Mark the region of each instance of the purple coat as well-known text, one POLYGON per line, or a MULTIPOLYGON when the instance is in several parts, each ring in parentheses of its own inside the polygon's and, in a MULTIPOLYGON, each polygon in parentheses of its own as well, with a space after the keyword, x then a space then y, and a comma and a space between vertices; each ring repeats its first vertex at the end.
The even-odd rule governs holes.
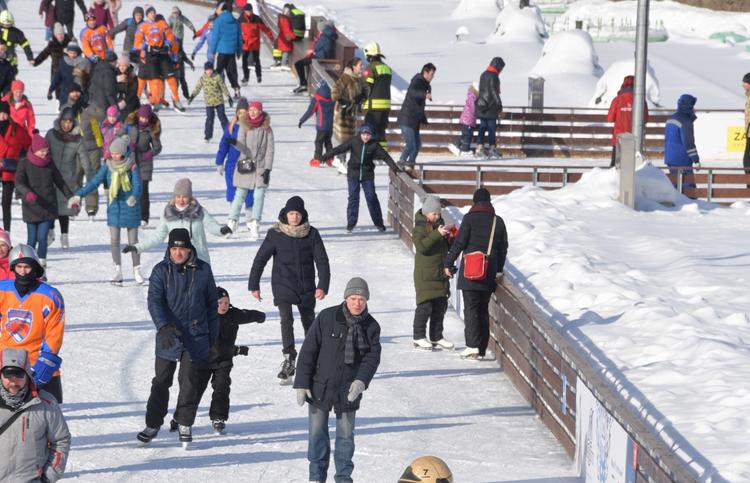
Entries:
POLYGON ((470 89, 468 93, 462 113, 459 119, 460 124, 473 127, 476 123, 475 102, 477 95, 475 91, 470 89))

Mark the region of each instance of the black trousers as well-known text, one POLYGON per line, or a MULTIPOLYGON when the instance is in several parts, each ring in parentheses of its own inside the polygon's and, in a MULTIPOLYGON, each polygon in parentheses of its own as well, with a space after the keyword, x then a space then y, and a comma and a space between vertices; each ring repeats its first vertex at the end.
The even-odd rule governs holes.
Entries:
POLYGON ((332 131, 317 131, 315 142, 315 146, 314 159, 320 160, 325 148, 325 153, 333 149, 331 139, 332 141, 332 131))
POLYGON ((61 376, 53 376, 49 382, 39 388, 53 395, 59 404, 63 404, 63 395, 61 381, 61 376))
POLYGON ((299 85, 303 86, 307 86, 307 68, 311 65, 312 59, 307 57, 299 60, 294 63, 294 66, 298 76, 299 85))
POLYGON ((184 99, 188 99, 190 95, 190 91, 186 80, 185 75, 186 64, 183 62, 181 67, 176 72, 178 78, 178 82, 180 86, 184 99))
POLYGON ((443 338, 443 323, 448 304, 448 297, 438 297, 438 298, 427 300, 417 305, 415 312, 413 326, 413 340, 426 338, 426 329, 428 321, 430 322, 429 331, 429 341, 436 342, 443 338))
POLYGON ((220 76, 226 69, 226 75, 232 87, 236 89, 239 88, 237 67, 234 54, 224 54, 221 53, 217 54, 216 67, 216 71, 220 76))
POLYGON ((616 145, 613 145, 612 150, 610 168, 615 167, 616 161, 616 145))
POLYGON ((488 305, 491 298, 492 292, 484 291, 462 290, 463 295, 464 307, 465 339, 467 347, 478 348, 480 356, 484 356, 489 342, 489 316, 488 305))
POLYGON ((247 82, 249 79, 249 65, 250 57, 252 57, 252 61, 253 63, 257 81, 260 83, 262 78, 260 53, 259 50, 246 50, 248 51, 243 51, 242 58, 243 82, 247 82))
MULTIPOLYGON (((192 426, 194 422, 199 401, 198 392, 200 373, 207 371, 207 364, 191 362, 188 352, 184 351, 181 357, 178 375, 179 392, 174 419, 181 425, 192 426)), ((146 426, 158 429, 164 422, 164 417, 168 414, 169 391, 173 383, 174 372, 177 368, 177 362, 155 357, 155 376, 152 380, 151 392, 147 403, 146 418, 146 426)))
POLYGON ((388 123, 389 110, 368 110, 365 115, 364 122, 370 125, 373 129, 373 139, 378 142, 386 142, 386 131, 388 123))
POLYGON ((231 382, 230 373, 232 369, 232 365, 215 368, 199 372, 198 395, 198 402, 200 402, 210 379, 213 390, 209 414, 210 420, 228 420, 230 403, 229 399, 231 382))
MULTIPOLYGON (((294 334, 294 321, 292 304, 284 303, 280 303, 278 306, 281 322, 283 354, 290 354, 293 359, 296 358, 297 352, 295 347, 294 334)), ((305 336, 306 335, 315 317, 315 303, 314 300, 311 306, 301 304, 297 306, 302 322, 305 336)))
MULTIPOLYGON (((745 169, 745 173, 746 175, 750 175, 750 139, 747 139, 744 153, 743 158, 743 165, 745 169)), ((750 188, 750 184, 747 184, 747 188, 750 188)))
POLYGON ((142 191, 140 200, 141 212, 141 220, 148 222, 150 215, 150 209, 149 188, 150 180, 142 180, 142 191))
POLYGON ((15 186, 14 181, 2 181, 2 199, 1 203, 2 205, 3 225, 4 231, 10 232, 12 219, 11 211, 15 186))

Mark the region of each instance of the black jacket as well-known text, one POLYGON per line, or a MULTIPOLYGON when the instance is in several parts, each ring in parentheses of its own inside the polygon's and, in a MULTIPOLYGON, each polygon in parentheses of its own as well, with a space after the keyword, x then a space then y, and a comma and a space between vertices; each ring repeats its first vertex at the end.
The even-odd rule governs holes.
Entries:
POLYGON ((307 401, 326 412, 333 408, 337 414, 358 410, 362 396, 351 402, 346 399, 350 385, 356 379, 361 381, 368 387, 378 368, 381 356, 380 327, 377 321, 370 315, 362 322, 369 350, 363 353, 355 351, 354 364, 345 364, 344 359, 345 341, 348 330, 342 304, 322 310, 314 321, 307 334, 297 359, 296 373, 293 388, 311 389, 313 401, 307 401))
POLYGON ((274 257, 271 282, 275 305, 282 303, 299 304, 312 307, 315 302, 314 294, 317 287, 328 293, 330 278, 330 268, 326 251, 318 230, 304 223, 297 228, 301 230, 303 225, 310 228, 305 236, 292 236, 283 231, 289 231, 289 225, 275 224, 268 232, 254 259, 248 285, 250 291, 259 290, 261 275, 269 259, 274 257), (315 279, 316 267, 318 275, 317 286, 315 279))
POLYGON ((403 125, 414 129, 418 129, 420 124, 427 123, 425 112, 426 95, 431 92, 431 86, 421 73, 415 75, 412 79, 398 115, 397 121, 399 125, 403 125))
POLYGON ((120 120, 124 122, 130 113, 136 111, 140 106, 140 100, 137 93, 137 87, 138 81, 137 77, 133 71, 133 67, 129 66, 125 74, 120 74, 119 69, 116 73, 118 77, 122 75, 124 76, 124 80, 117 82, 117 97, 118 101, 125 101, 126 104, 125 108, 120 110, 120 120))
POLYGON ((22 198, 22 218, 25 223, 35 223, 54 220, 58 217, 57 190, 62 191, 67 200, 75 195, 66 184, 62 175, 52 161, 44 167, 36 166, 24 157, 18 163, 15 180, 15 187, 22 198), (25 197, 28 192, 32 192, 37 196, 37 200, 31 203, 26 201, 25 197))
POLYGON ((508 245, 506 228, 502 218, 494 214, 494 209, 490 203, 482 202, 475 204, 464 217, 459 228, 458 233, 445 259, 444 266, 448 268, 453 267, 455 261, 461 252, 465 254, 477 251, 487 253, 493 217, 497 219, 492 249, 490 254, 487 277, 483 280, 466 280, 463 275, 463 259, 458 272, 458 288, 462 290, 489 291, 493 293, 496 287, 495 277, 497 273, 502 273, 507 253, 508 245))
POLYGON ((331 151, 324 153, 321 160, 327 160, 344 153, 351 152, 347 166, 347 176, 358 179, 361 181, 374 179, 375 159, 384 160, 392 170, 399 171, 399 169, 388 153, 383 149, 377 141, 371 139, 365 144, 359 135, 355 135, 347 141, 332 149, 331 151))
POLYGON ((497 118, 502 109, 502 103, 499 92, 500 88, 499 77, 499 73, 488 69, 481 74, 479 82, 479 91, 475 103, 475 113, 477 118, 497 118))
MULTIPOLYGON (((54 11, 54 16, 56 21, 64 25, 74 21, 75 13, 74 7, 76 3, 82 12, 82 16, 86 16, 86 8, 84 0, 54 0, 55 6, 54 11)), ((53 0, 46 0, 42 9, 46 11, 50 4, 53 0)))
POLYGON ((99 61, 94 64, 91 74, 91 79, 88 92, 89 96, 89 104, 96 106, 105 111, 109 106, 117 104, 118 85, 116 79, 116 68, 106 61, 99 61))
POLYGON ((61 43, 55 36, 50 40, 47 45, 37 56, 34 60, 34 65, 38 66, 42 63, 50 56, 52 62, 51 71, 53 73, 57 71, 60 61, 65 54, 65 49, 72 38, 69 34, 65 34, 63 41, 61 43))
POLYGON ((15 78, 16 70, 10 63, 7 59, 0 59, 0 97, 6 95, 10 90, 10 86, 12 82, 15 78))
POLYGON ((265 313, 255 310, 241 309, 231 306, 225 314, 218 314, 219 333, 217 341, 211 346, 209 361, 213 369, 221 367, 232 366, 232 360, 234 355, 236 338, 238 333, 239 325, 255 322, 261 323, 265 321, 265 313))

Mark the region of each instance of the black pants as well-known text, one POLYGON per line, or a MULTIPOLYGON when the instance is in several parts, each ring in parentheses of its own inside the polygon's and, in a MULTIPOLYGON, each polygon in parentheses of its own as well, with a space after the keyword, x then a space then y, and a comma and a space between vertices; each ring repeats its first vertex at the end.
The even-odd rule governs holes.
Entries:
POLYGON ((49 382, 41 386, 41 389, 49 393, 54 396, 58 403, 61 404, 63 403, 63 395, 61 381, 61 376, 53 376, 49 382))
POLYGON ((307 57, 299 60, 294 63, 294 66, 298 76, 299 81, 299 85, 303 86, 307 86, 307 68, 311 65, 312 59, 307 57))
POLYGON ((615 167, 616 161, 616 145, 613 145, 612 150, 610 168, 615 167))
POLYGON ((220 53, 217 54, 216 67, 216 72, 220 75, 226 70, 227 77, 232 87, 236 89, 239 88, 238 80, 237 67, 234 54, 224 54, 220 53))
POLYGON ((179 84, 184 98, 187 99, 190 97, 190 92, 185 76, 185 72, 186 66, 183 61, 180 68, 176 72, 178 79, 179 84))
POLYGON ((478 348, 480 356, 484 356, 489 342, 489 316, 488 305, 491 298, 492 292, 486 291, 463 290, 465 334, 466 347, 478 348))
POLYGON ((260 83, 262 78, 260 53, 259 50, 246 50, 248 51, 243 51, 242 58, 243 82, 247 82, 249 79, 249 61, 251 56, 253 62, 257 81, 260 83))
POLYGON ((198 402, 200 402, 210 379, 211 381, 213 390, 209 414, 210 420, 228 420, 230 403, 229 399, 231 382, 230 373, 232 369, 231 365, 223 367, 213 368, 209 370, 199 372, 198 398, 198 402))
POLYGON ((439 297, 437 298, 428 300, 418 304, 415 312, 413 326, 413 340, 422 339, 426 337, 426 328, 428 319, 430 323, 429 332, 429 341, 436 342, 443 338, 443 323, 445 314, 447 310, 448 301, 447 297, 439 297))
POLYGON ((62 215, 57 217, 60 224, 60 228, 61 234, 68 234, 69 232, 69 216, 66 216, 62 215))
POLYGON ((229 123, 225 113, 225 109, 223 103, 216 106, 206 106, 206 118, 204 130, 204 139, 211 139, 213 135, 214 123, 215 116, 218 116, 222 129, 224 131, 229 123))
POLYGON ((332 150, 332 131, 317 131, 315 142, 315 146, 314 159, 320 160, 323 153, 332 150), (325 152, 323 149, 325 146, 325 152))
POLYGON ((386 140, 386 131, 388 123, 389 110, 368 110, 365 115, 364 122, 370 125, 373 129, 373 139, 378 142, 384 143, 386 140))
POLYGON ((11 211, 15 184, 14 181, 2 181, 2 203, 3 227, 5 231, 10 232, 12 219, 11 211))
POLYGON ((142 180, 142 189, 140 201, 141 211, 141 220, 148 222, 150 215, 150 209, 149 188, 150 180, 142 180))
POLYGON ((71 21, 65 24, 64 25, 65 28, 67 32, 71 37, 75 39, 77 37, 74 33, 74 20, 71 20, 71 21))
MULTIPOLYGON (((296 352, 294 336, 294 320, 292 308, 292 304, 284 303, 280 303, 278 306, 281 322, 283 354, 290 354, 292 358, 296 358, 297 352, 296 352)), ((301 304, 297 306, 302 322, 305 336, 306 335, 315 317, 315 302, 310 306, 306 306, 301 304)))
MULTIPOLYGON (((178 376, 179 392, 174 419, 181 425, 192 426, 194 422, 199 401, 198 392, 201 372, 207 372, 207 365, 191 361, 188 352, 184 351, 181 358, 178 376)), ((169 390, 172 386, 174 373, 177 367, 177 362, 155 357, 155 376, 152 380, 151 392, 147 403, 146 418, 146 426, 158 429, 163 423, 168 412, 169 390)))
MULTIPOLYGON (((744 153, 743 158, 743 165, 745 169, 745 173, 746 175, 750 175, 750 139, 747 139, 744 153)), ((747 188, 750 188, 750 184, 747 184, 747 188)))

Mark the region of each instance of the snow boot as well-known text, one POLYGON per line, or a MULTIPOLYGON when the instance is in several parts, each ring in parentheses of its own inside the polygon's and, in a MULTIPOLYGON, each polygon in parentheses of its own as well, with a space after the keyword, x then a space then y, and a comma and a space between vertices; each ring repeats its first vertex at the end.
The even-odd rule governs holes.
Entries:
POLYGON ((256 220, 251 220, 247 222, 247 227, 250 233, 250 239, 254 241, 259 239, 259 232, 258 221, 256 220))
POLYGON ((243 86, 247 86, 249 82, 249 79, 247 78, 243 78, 241 81, 241 85, 243 86))
POLYGON ((295 357, 293 357, 289 354, 284 354, 284 360, 282 363, 280 371, 277 376, 280 380, 280 384, 284 385, 292 382, 291 378, 295 373, 295 357))
POLYGON ((143 285, 145 282, 145 280, 140 270, 140 266, 134 266, 133 269, 133 274, 135 282, 139 285, 143 285))
POLYGON ((178 429, 179 435, 179 440, 181 444, 184 449, 188 449, 189 445, 192 441, 192 432, 190 426, 179 425, 178 429))
POLYGON ((69 237, 67 233, 65 233, 61 235, 61 243, 62 249, 66 250, 69 249, 69 237))
POLYGON ((157 435, 159 431, 159 428, 146 427, 146 428, 137 434, 137 438, 141 445, 144 446, 150 443, 157 435))
POLYGON ((113 285, 121 285, 123 280, 121 265, 114 265, 114 271, 110 281, 113 285))
POLYGON ((447 350, 453 350, 455 345, 451 342, 443 338, 439 339, 441 340, 431 342, 431 343, 434 349, 435 348, 447 350))
POLYGON ((420 339, 413 339, 413 347, 416 349, 428 351, 432 351, 433 350, 433 346, 426 338, 422 338, 420 339))
POLYGON ((226 425, 224 420, 218 419, 212 421, 212 426, 215 434, 219 435, 224 434, 226 425))

